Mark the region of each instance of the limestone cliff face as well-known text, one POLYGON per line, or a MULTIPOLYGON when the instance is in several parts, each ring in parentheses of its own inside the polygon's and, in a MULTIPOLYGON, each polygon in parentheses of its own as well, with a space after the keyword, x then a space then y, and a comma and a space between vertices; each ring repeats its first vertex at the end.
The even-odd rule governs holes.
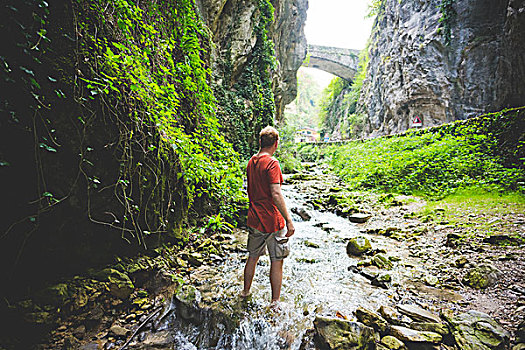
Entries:
POLYGON ((414 117, 418 116, 422 121, 424 127, 437 125, 459 119, 465 119, 482 113, 525 104, 525 14, 525 0, 456 0, 448 12, 452 19, 439 22, 444 13, 440 8, 442 0, 413 1, 386 0, 376 20, 369 48, 370 61, 360 100, 360 110, 368 115, 363 136, 370 137, 404 131, 409 128, 414 117), (446 35, 450 27, 450 36, 446 35))
MULTIPOLYGON (((256 28, 260 19, 259 0, 201 0, 197 2, 205 20, 213 34, 213 40, 216 46, 214 56, 214 73, 221 78, 224 76, 224 67, 217 63, 224 61, 231 62, 231 74, 228 74, 229 81, 218 80, 217 83, 228 89, 234 86, 241 74, 249 67, 257 41, 256 28)), ((271 0, 274 10, 274 20, 271 26, 269 36, 273 42, 278 67, 272 72, 272 88, 275 96, 276 118, 280 119, 285 106, 295 99, 297 91, 296 73, 306 56, 306 39, 304 35, 304 27, 308 4, 307 0, 271 0)))

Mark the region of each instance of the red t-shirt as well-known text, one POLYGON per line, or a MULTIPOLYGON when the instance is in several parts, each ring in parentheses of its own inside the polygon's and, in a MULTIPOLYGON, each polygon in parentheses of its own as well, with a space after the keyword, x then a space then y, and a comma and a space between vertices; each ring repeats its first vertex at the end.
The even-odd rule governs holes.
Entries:
POLYGON ((248 213, 247 226, 254 228, 262 232, 269 233, 283 229, 285 225, 285 221, 272 199, 270 188, 270 184, 282 184, 283 178, 278 160, 267 154, 261 156, 254 155, 248 163, 247 168, 248 190, 248 195, 250 203, 248 213))

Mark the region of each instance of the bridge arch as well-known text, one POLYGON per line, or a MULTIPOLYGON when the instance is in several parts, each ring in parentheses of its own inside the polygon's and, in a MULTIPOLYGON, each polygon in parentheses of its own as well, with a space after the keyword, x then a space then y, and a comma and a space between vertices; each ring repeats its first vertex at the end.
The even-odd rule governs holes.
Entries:
POLYGON ((348 49, 315 45, 310 45, 309 43, 307 50, 307 58, 303 64, 304 67, 316 68, 327 72, 349 81, 352 81, 358 69, 359 63, 359 50, 348 49))

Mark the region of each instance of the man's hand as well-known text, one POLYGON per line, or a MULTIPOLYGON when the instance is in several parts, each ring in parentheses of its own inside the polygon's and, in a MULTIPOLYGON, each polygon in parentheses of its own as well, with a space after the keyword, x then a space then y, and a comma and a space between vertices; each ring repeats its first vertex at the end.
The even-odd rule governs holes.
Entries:
POLYGON ((292 236, 295 232, 295 230, 292 220, 288 221, 286 225, 287 229, 287 232, 285 236, 288 237, 292 236))

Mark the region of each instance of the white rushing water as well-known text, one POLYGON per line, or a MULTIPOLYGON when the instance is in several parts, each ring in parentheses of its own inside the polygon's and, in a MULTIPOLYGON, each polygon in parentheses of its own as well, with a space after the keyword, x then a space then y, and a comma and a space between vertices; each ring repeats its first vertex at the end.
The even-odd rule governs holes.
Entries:
MULTIPOLYGON (((393 291, 373 286, 367 278, 347 270, 349 266, 357 264, 358 259, 349 257, 345 252, 348 239, 362 234, 369 238, 374 248, 385 249, 388 256, 407 257, 408 251, 404 244, 385 237, 367 235, 359 232, 359 226, 332 213, 316 211, 305 202, 304 194, 297 192, 293 185, 284 185, 283 190, 288 208, 305 208, 312 218, 306 222, 294 214, 296 233, 291 240, 291 255, 285 260, 281 302, 277 310, 269 309, 269 302, 271 294, 268 274, 270 265, 268 256, 261 257, 253 283, 251 301, 241 303, 238 296, 242 286, 242 276, 246 253, 229 253, 224 262, 213 268, 205 267, 199 273, 206 276, 198 287, 202 295, 217 301, 223 308, 240 317, 239 326, 229 332, 220 321, 209 319, 190 324, 174 315, 164 327, 173 333, 173 349, 299 349, 305 331, 311 327, 316 314, 334 317, 338 314, 353 319, 353 313, 358 305, 375 311, 382 305, 392 305, 393 291), (318 248, 305 245, 307 241, 316 244, 318 248)), ((390 272, 394 284, 399 280, 403 267, 395 265, 390 272)))

